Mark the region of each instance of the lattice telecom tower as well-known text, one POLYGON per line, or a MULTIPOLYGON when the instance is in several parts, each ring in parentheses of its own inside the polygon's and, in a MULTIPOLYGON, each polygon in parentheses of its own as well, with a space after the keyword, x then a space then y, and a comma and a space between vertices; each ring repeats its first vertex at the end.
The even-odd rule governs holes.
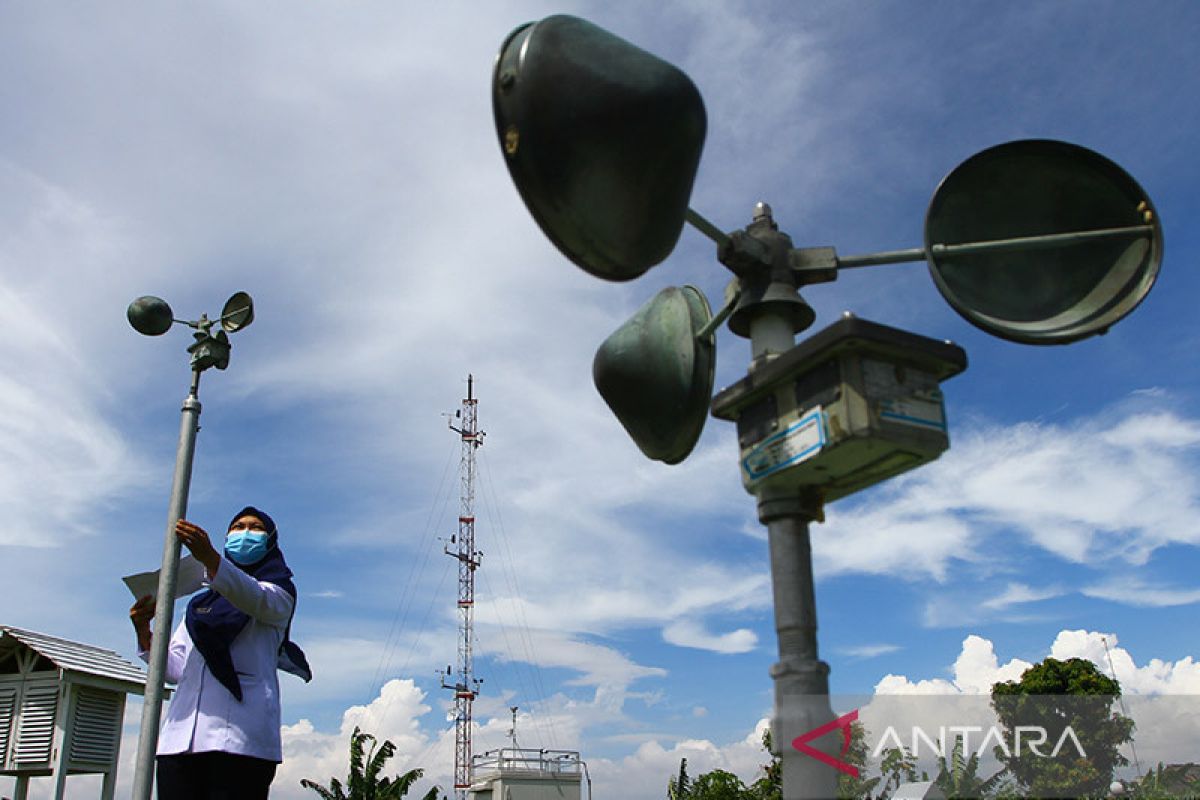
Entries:
POLYGON ((471 780, 472 748, 472 705, 483 679, 473 678, 472 642, 473 638, 474 573, 480 565, 481 553, 475 550, 474 522, 474 487, 476 450, 483 444, 484 432, 478 430, 477 413, 478 400, 473 397, 473 376, 469 375, 467 396, 456 414, 457 426, 451 420, 449 428, 460 435, 462 441, 460 462, 461 500, 458 533, 449 540, 456 548, 444 547, 445 553, 459 560, 457 604, 460 616, 457 673, 452 672, 449 666, 443 674, 442 687, 453 690, 455 698, 456 751, 455 756, 455 795, 460 800, 466 800, 471 780), (453 683, 446 681, 454 675, 453 683))

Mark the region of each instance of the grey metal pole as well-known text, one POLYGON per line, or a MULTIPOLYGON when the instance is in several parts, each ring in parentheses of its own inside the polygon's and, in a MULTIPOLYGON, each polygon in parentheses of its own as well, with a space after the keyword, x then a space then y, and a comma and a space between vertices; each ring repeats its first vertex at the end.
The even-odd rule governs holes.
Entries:
MULTIPOLYGON (((817 620, 809 525, 816 512, 810 502, 794 493, 775 497, 760 494, 758 507, 760 520, 767 525, 779 660, 770 670, 775 690, 775 703, 772 724, 772 741, 782 757, 782 797, 786 800, 817 798, 828 799, 837 797, 837 770, 792 747, 794 739, 833 720, 834 716, 829 700, 828 665, 819 659, 817 640, 817 620)), ((810 742, 809 746, 834 755, 840 742, 837 736, 827 736, 810 742)))
POLYGON ((1122 227, 1071 232, 957 244, 934 243, 929 249, 916 248, 837 258, 837 268, 851 268, 909 262, 925 260, 929 255, 950 256, 1055 248, 1113 238, 1152 237, 1156 229, 1154 225, 1138 225, 1122 227))
POLYGON ((173 613, 180 549, 174 530, 176 522, 186 515, 196 438, 201 407, 198 397, 200 369, 193 371, 190 391, 182 406, 180 435, 168 516, 162 563, 157 592, 154 626, 132 794, 133 800, 150 800, 154 780, 155 756, 159 732, 168 647, 173 629, 173 613))
MULTIPOLYGON (((829 667, 818 658, 815 593, 808 523, 820 516, 820 498, 789 489, 781 490, 765 487, 757 492, 759 520, 767 526, 779 660, 769 671, 774 682, 775 698, 772 726, 772 743, 781 756, 783 800, 831 799, 837 796, 837 770, 792 747, 793 739, 835 719, 829 700, 828 679, 829 667)), ((767 306, 749 322, 753 364, 781 355, 796 345, 792 321, 767 306)), ((809 744, 816 749, 832 751, 837 737, 824 737, 809 744)))

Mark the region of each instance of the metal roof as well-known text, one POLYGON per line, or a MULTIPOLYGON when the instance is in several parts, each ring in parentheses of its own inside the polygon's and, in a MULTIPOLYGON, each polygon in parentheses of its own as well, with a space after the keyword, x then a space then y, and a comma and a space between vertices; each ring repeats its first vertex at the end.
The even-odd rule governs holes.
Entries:
POLYGON ((0 649, 13 646, 9 640, 15 640, 40 654, 65 671, 77 672, 135 685, 131 690, 141 693, 147 678, 146 671, 112 651, 31 631, 0 625, 0 649))

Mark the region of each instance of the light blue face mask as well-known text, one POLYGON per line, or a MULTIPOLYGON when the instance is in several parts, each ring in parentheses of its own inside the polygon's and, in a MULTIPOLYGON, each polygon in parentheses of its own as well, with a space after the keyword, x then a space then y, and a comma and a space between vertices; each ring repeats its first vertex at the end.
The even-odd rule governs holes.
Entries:
POLYGON ((236 529, 228 533, 225 544, 225 554, 236 563, 244 566, 256 563, 262 559, 268 553, 268 536, 265 532, 236 529))

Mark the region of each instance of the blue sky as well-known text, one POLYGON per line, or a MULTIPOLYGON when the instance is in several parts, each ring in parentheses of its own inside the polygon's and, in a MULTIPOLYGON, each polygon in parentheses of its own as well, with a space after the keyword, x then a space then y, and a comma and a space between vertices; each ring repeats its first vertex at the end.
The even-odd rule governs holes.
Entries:
MULTIPOLYGON (((633 4, 505 2, 486 4, 3 4, 0 12, 0 359, 0 622, 134 653, 122 575, 158 565, 187 371, 186 331, 146 340, 126 325, 124 307, 143 293, 166 297, 181 318, 213 313, 237 289, 255 296, 256 323, 236 336, 229 370, 207 372, 189 517, 214 530, 248 502, 272 512, 302 595, 292 634, 310 652, 318 678, 306 686, 284 675, 285 758, 275 795, 302 798, 297 779, 342 774, 346 733, 358 723, 398 742, 398 762, 448 784, 454 743, 433 671, 454 660, 454 575, 438 540, 456 529, 458 439, 445 428, 474 373, 483 429, 477 535, 486 560, 479 579, 477 750, 503 744, 510 704, 521 706, 520 743, 583 750, 599 795, 658 798, 682 755, 699 771, 721 765, 751 779, 760 760, 756 730, 770 710, 774 643, 764 537, 738 479, 733 427, 712 419, 689 461, 674 468, 643 460, 590 384, 594 347, 661 286, 694 283, 717 305, 728 276, 705 238, 687 229, 670 259, 633 284, 603 284, 573 267, 544 239, 511 186, 492 128, 489 76, 498 45, 515 25, 561 11, 585 17, 684 68, 703 93, 710 127, 691 205, 725 230, 743 227, 763 199, 799 246, 833 245, 844 255, 919 246, 928 199, 942 176, 976 151, 1014 138, 1060 138, 1100 151, 1133 174, 1158 207, 1167 245, 1160 280, 1143 305, 1105 336, 1066 347, 1035 348, 999 341, 967 325, 942 301, 921 264, 860 269, 805 292, 823 327, 843 311, 963 345, 972 364, 945 386, 953 447, 935 464, 833 506, 814 536, 821 646, 835 694, 870 695, 879 685, 966 690, 1052 653, 1093 657, 1106 634, 1123 684, 1146 693, 1198 692, 1200 387, 1195 362, 1197 136, 1200 10, 1190 3, 683 3, 633 4)), ((749 343, 720 331, 717 386, 744 374, 749 343)), ((120 785, 130 781, 138 705, 131 705, 120 785)))

